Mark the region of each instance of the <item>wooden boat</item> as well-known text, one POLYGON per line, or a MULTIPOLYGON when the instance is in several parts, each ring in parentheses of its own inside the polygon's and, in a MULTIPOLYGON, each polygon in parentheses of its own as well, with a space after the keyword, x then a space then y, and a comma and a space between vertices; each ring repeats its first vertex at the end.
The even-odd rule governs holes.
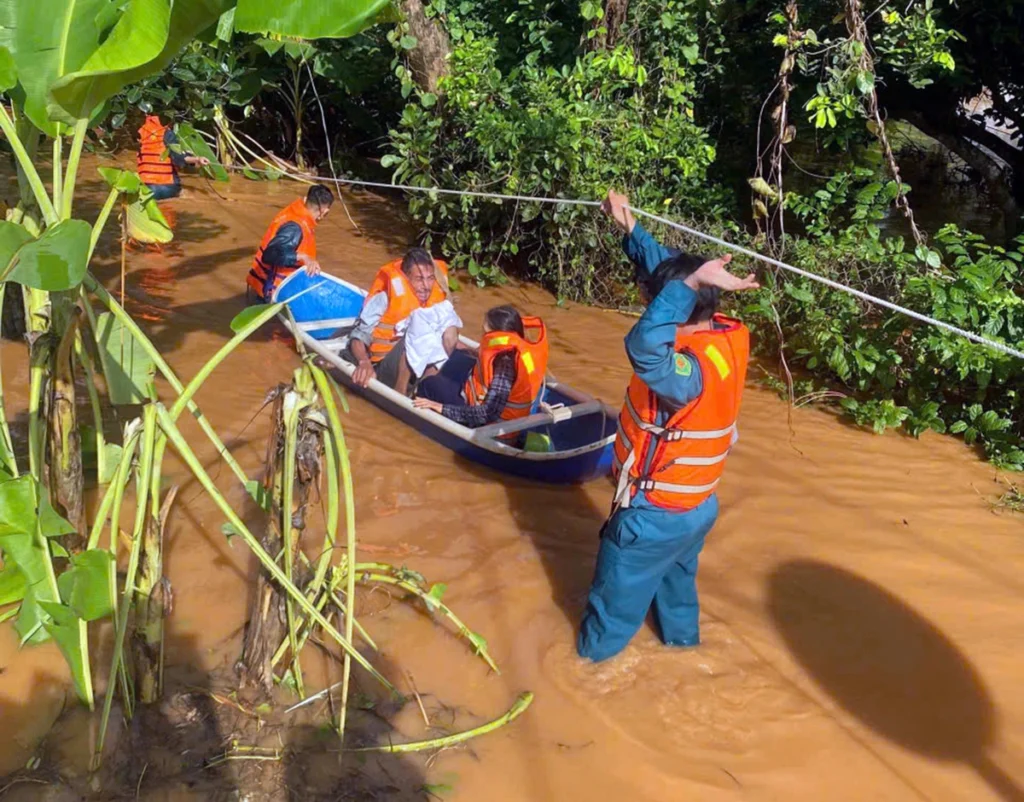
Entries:
MULTIPOLYGON (((283 320, 299 342, 335 368, 334 375, 355 394, 360 395, 414 429, 468 459, 501 472, 541 482, 561 484, 581 483, 610 473, 617 421, 617 411, 597 399, 548 377, 538 412, 511 422, 500 421, 473 430, 432 411, 416 409, 407 398, 374 379, 367 388, 359 388, 350 380, 355 366, 341 357, 348 344, 348 335, 362 307, 366 291, 339 278, 324 274, 311 278, 300 270, 285 279, 274 293, 274 300, 289 303, 283 320), (549 437, 550 451, 523 450, 500 437, 514 432, 536 432, 549 437)), ((463 336, 462 341, 473 348, 479 344, 463 336)))

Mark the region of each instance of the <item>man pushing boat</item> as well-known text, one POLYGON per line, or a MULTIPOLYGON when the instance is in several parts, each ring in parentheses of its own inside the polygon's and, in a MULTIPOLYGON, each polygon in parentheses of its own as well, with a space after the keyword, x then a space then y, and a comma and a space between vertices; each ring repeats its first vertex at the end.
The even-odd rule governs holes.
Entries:
POLYGON ((269 302, 274 291, 284 279, 299 269, 304 269, 311 276, 317 275, 321 269, 317 257, 315 230, 317 224, 327 216, 334 202, 334 196, 327 187, 320 185, 311 185, 304 199, 297 199, 275 216, 266 231, 254 259, 253 265, 247 276, 247 297, 250 302, 269 302))
POLYGON ((727 272, 730 256, 712 260, 664 248, 633 219, 626 196, 610 191, 602 208, 625 233, 623 248, 634 263, 647 310, 625 338, 626 351, 634 371, 619 418, 613 473, 618 482, 611 515, 603 526, 595 574, 578 636, 578 654, 598 662, 619 653, 640 628, 653 602, 659 635, 666 645, 687 647, 699 645, 699 607, 695 580, 699 554, 719 512, 715 491, 734 440, 749 355, 749 332, 741 322, 717 313, 720 292, 755 289, 759 286, 752 274, 742 279, 727 272))

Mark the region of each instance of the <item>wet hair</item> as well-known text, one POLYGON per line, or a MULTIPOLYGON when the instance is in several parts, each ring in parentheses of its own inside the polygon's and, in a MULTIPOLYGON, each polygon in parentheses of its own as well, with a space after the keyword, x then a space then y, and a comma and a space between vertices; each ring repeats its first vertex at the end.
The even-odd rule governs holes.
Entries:
MULTIPOLYGON (((709 259, 703 255, 680 252, 661 262, 650 275, 643 273, 637 267, 636 280, 651 301, 655 298, 670 281, 686 279, 709 259)), ((691 324, 709 321, 718 310, 720 294, 718 287, 701 287, 697 292, 697 302, 686 324, 691 324)))
POLYGON ((330 189, 322 185, 314 184, 308 189, 305 200, 307 206, 317 206, 324 209, 329 209, 332 205, 334 201, 334 197, 330 189))
POLYGON ((402 260, 401 269, 407 276, 411 274, 413 267, 423 265, 433 267, 434 263, 431 254, 425 249, 421 247, 412 247, 405 255, 402 260))
POLYGON ((512 305, 502 305, 489 309, 485 314, 485 322, 492 331, 502 331, 513 332, 521 337, 526 336, 521 314, 512 305))

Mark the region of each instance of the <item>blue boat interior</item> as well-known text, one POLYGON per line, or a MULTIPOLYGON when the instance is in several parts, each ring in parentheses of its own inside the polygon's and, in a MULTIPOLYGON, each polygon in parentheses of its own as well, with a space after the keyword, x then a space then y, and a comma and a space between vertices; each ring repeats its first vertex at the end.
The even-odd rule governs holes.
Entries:
MULTIPOLYGON (((310 277, 300 270, 279 286, 275 300, 286 302, 295 321, 308 335, 322 342, 343 334, 353 324, 361 309, 365 298, 365 291, 330 276, 310 277)), ((592 445, 615 433, 616 419, 602 408, 590 413, 556 422, 544 423, 529 430, 550 437, 553 451, 567 451, 592 445)), ((554 407, 562 406, 569 407, 582 403, 581 399, 565 393, 557 385, 546 387, 543 398, 544 404, 554 407)))

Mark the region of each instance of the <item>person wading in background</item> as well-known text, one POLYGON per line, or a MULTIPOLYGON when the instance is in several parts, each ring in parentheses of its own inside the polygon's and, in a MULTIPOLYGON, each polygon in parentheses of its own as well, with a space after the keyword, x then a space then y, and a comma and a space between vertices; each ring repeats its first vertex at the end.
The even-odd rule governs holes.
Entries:
POLYGON ((137 167, 140 178, 152 192, 157 201, 167 200, 179 196, 182 188, 178 171, 187 164, 205 166, 210 163, 207 158, 196 156, 180 149, 178 137, 172 129, 164 125, 157 115, 148 115, 139 131, 139 150, 137 156, 137 167))
POLYGON ((759 286, 752 274, 742 279, 725 270, 731 256, 710 260, 664 248, 633 219, 626 196, 610 191, 602 208, 625 233, 623 248, 634 264, 647 309, 624 341, 634 371, 619 418, 613 473, 618 482, 611 515, 603 526, 597 564, 577 642, 578 654, 597 662, 614 656, 626 646, 643 623, 653 601, 660 637, 666 645, 690 647, 699 645, 699 607, 695 580, 699 554, 718 514, 716 490, 729 451, 736 439, 736 426, 749 356, 749 332, 742 323, 717 313, 720 292, 755 289, 759 286))

